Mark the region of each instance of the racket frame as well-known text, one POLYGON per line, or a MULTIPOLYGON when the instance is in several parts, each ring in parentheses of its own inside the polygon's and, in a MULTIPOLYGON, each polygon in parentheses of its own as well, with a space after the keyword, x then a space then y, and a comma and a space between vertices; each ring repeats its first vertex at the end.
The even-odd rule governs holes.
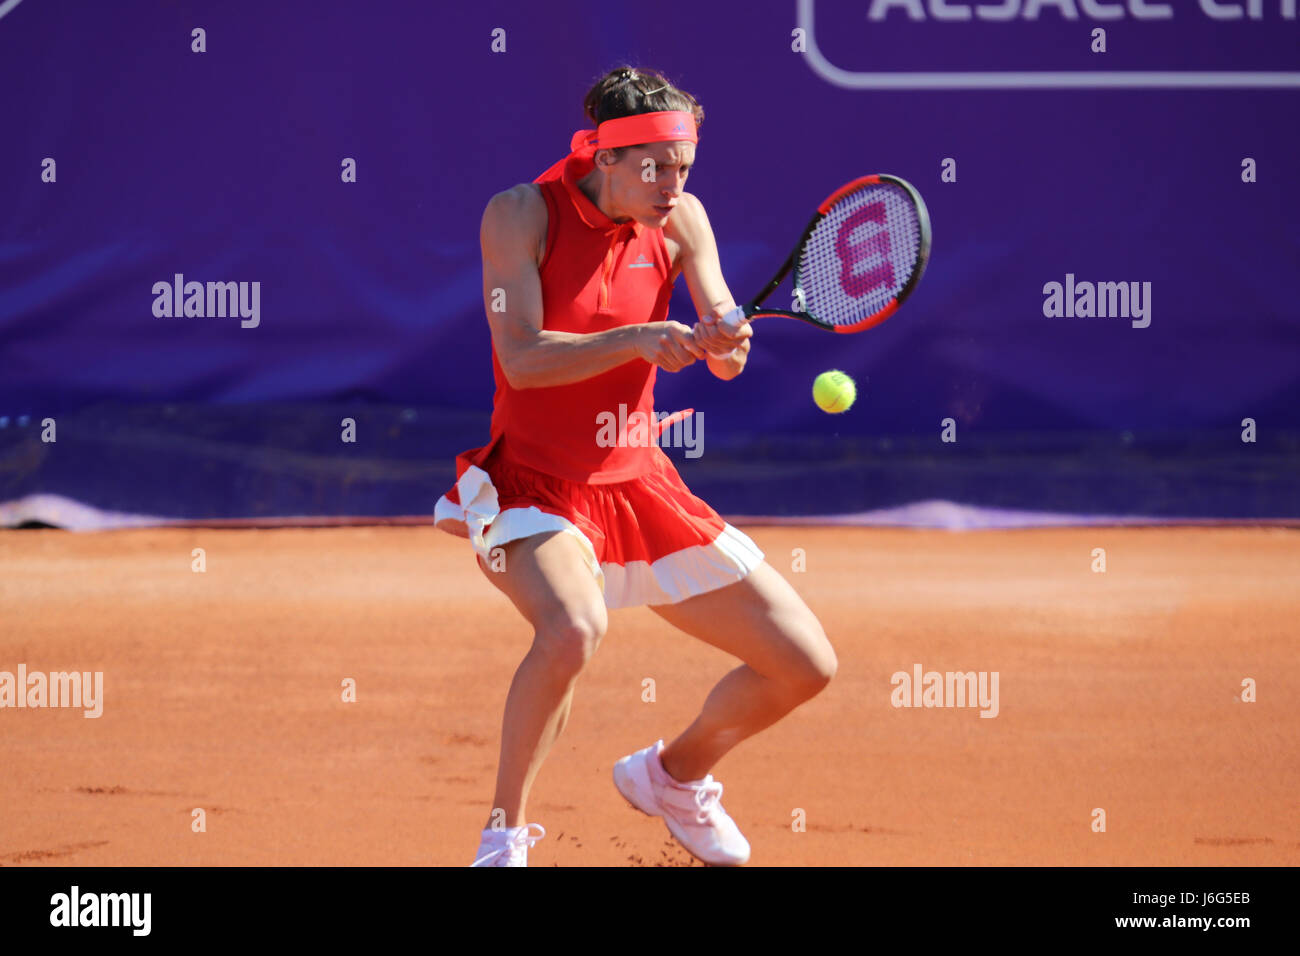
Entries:
MULTIPOLYGON (((860 332, 875 326, 889 318, 914 290, 924 272, 929 259, 932 236, 928 210, 918 191, 905 179, 887 174, 871 174, 851 181, 838 188, 821 203, 778 272, 751 301, 723 318, 733 331, 739 328, 740 312, 745 320, 766 316, 778 316, 797 319, 820 328, 843 334, 860 332), (818 318, 813 313, 764 308, 762 303, 794 269, 811 234, 836 203, 846 196, 866 186, 881 184, 892 185, 903 189, 913 203, 918 213, 920 235, 916 262, 910 275, 900 290, 885 307, 872 315, 849 325, 837 325, 818 318)), ((794 291, 799 292, 798 275, 794 291)))

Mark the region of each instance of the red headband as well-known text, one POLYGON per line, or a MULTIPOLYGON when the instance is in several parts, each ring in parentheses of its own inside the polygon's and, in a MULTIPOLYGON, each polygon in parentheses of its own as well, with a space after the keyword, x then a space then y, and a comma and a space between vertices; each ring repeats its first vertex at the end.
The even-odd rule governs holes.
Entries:
POLYGON ((571 138, 571 152, 534 180, 538 182, 560 179, 567 163, 577 156, 589 163, 594 162, 594 154, 599 149, 631 146, 654 142, 676 141, 699 142, 694 115, 689 111, 661 111, 616 118, 600 123, 596 130, 586 129, 576 131, 571 138))

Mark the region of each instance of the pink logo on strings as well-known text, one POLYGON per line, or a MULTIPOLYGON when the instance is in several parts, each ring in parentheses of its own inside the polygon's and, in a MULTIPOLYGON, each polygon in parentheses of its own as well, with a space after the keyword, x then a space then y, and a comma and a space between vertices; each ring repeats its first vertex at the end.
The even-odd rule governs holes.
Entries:
POLYGON ((835 248, 841 262, 840 286, 850 297, 859 298, 881 287, 892 287, 895 281, 894 268, 888 257, 890 249, 888 232, 885 228, 885 204, 871 203, 854 212, 846 219, 837 232, 835 248), (866 238, 855 240, 850 239, 855 230, 864 223, 875 223, 881 227, 866 238), (861 261, 878 257, 881 261, 860 272, 854 270, 861 261))

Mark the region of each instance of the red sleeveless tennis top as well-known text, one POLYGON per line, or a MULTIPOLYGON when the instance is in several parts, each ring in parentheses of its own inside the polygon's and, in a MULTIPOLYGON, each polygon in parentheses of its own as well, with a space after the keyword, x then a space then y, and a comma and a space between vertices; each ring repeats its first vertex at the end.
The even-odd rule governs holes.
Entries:
MULTIPOLYGON (((583 334, 666 319, 673 284, 668 281, 671 265, 661 229, 649 229, 637 223, 614 223, 575 184, 591 167, 590 161, 570 160, 561 179, 538 183, 547 206, 548 222, 544 259, 539 270, 543 296, 543 329, 583 334)), ((583 381, 557 386, 517 390, 508 383, 493 346, 493 365, 496 388, 491 428, 492 442, 484 452, 499 444, 502 459, 568 480, 597 484, 625 481, 645 474, 652 468, 656 446, 640 443, 632 414, 638 411, 653 420, 653 389, 657 367, 638 358, 583 381), (611 430, 619 436, 610 442, 611 430)))

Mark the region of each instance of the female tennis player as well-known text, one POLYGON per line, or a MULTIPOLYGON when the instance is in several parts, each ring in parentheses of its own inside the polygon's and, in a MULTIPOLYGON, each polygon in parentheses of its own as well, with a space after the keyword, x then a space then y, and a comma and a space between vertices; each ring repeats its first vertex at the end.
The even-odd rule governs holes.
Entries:
POLYGON ((473 865, 522 866, 545 828, 527 821, 526 800, 542 763, 568 720, 576 681, 607 629, 607 608, 647 605, 671 624, 743 661, 716 684, 695 721, 667 745, 661 740, 616 762, 614 784, 632 806, 663 819, 673 836, 695 857, 717 866, 742 864, 751 847, 721 805, 722 786, 709 771, 725 753, 824 689, 837 667, 835 654, 817 618, 750 540, 689 491, 666 455, 646 436, 657 369, 675 372, 702 360, 716 377, 729 380, 743 372, 753 332, 747 323, 733 334, 716 320, 736 305, 722 275, 714 236, 700 200, 683 189, 694 159, 703 109, 656 72, 621 68, 603 77, 585 97, 586 113, 597 129, 574 133, 570 154, 537 179, 493 196, 482 218, 483 289, 491 335, 496 389, 489 444, 458 456, 456 485, 436 504, 435 525, 471 540, 481 570, 533 626, 534 641, 513 677, 506 703, 493 808, 473 865), (666 319, 673 282, 683 274, 700 320, 693 328, 666 319), (630 426, 613 441, 597 424, 611 415, 630 426))

